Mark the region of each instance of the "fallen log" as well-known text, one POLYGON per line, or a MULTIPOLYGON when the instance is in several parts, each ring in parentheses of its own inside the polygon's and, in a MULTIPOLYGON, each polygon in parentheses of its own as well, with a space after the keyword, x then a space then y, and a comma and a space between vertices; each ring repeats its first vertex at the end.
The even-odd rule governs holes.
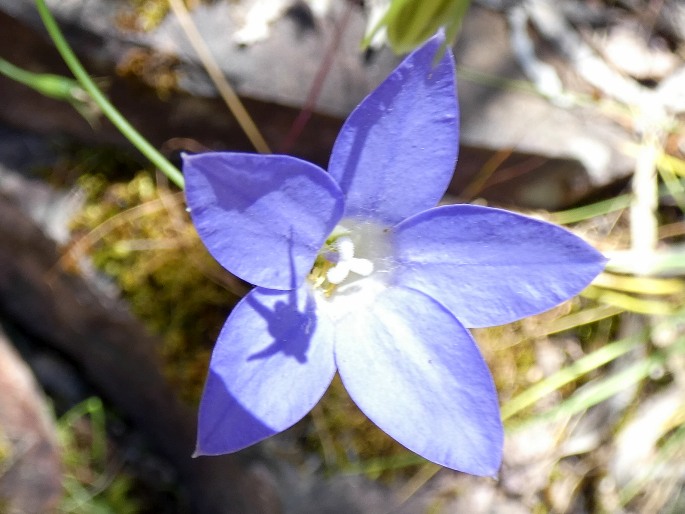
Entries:
POLYGON ((183 486, 187 487, 194 512, 209 513, 269 514, 281 512, 280 500, 270 481, 264 478, 263 467, 251 460, 233 455, 220 457, 191 459, 195 441, 195 412, 180 401, 162 375, 160 363, 154 349, 158 343, 131 314, 121 301, 100 295, 80 276, 67 273, 57 265, 60 257, 58 249, 28 217, 5 198, 0 197, 0 312, 29 335, 51 346, 77 363, 87 380, 127 419, 145 435, 151 448, 168 460, 177 470, 183 486))

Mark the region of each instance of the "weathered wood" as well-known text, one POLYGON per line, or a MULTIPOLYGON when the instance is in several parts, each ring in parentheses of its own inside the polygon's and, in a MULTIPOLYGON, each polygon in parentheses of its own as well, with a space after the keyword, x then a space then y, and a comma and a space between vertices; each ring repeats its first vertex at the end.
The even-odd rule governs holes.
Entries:
MULTIPOLYGON (((554 210, 565 208, 628 176, 634 161, 620 149, 632 135, 591 106, 559 107, 546 99, 506 85, 506 81, 524 79, 510 47, 506 18, 502 14, 474 6, 469 12, 455 51, 459 72, 459 94, 461 110, 460 159, 456 173, 461 184, 485 182, 475 195, 496 203, 554 210), (501 160, 501 154, 511 153, 511 159, 501 160)), ((254 151, 223 102, 209 96, 212 91, 173 15, 155 30, 146 34, 124 32, 109 20, 121 5, 101 0, 82 2, 49 2, 66 34, 92 76, 108 78, 107 94, 124 115, 154 144, 170 154, 179 150, 228 149, 236 151, 254 151), (170 68, 187 94, 173 92, 164 100, 133 79, 117 76, 133 51, 149 56, 138 79, 166 73, 154 64, 167 58, 178 63, 170 68), (96 16, 84 12, 109 14, 96 16)), ((272 149, 279 152, 291 126, 305 100, 332 33, 333 23, 320 23, 315 30, 299 35, 288 17, 275 21, 267 39, 243 49, 231 39, 230 19, 236 3, 202 3, 192 13, 198 28, 272 149)), ((397 60, 384 51, 365 64, 357 45, 361 20, 358 13, 325 81, 324 90, 303 133, 287 152, 325 167, 342 119, 356 102, 391 70, 397 60), (320 112, 335 113, 338 117, 324 115, 320 112)), ((4 102, 0 102, 0 120, 43 134, 63 133, 87 141, 127 144, 106 119, 94 130, 69 106, 41 96, 0 76, 4 102)), ((69 74, 52 44, 46 39, 31 0, 0 0, 0 43, 6 59, 32 70, 69 74)))
MULTIPOLYGON (((132 79, 117 75, 115 62, 94 60, 79 52, 88 71, 103 82, 106 94, 127 119, 152 143, 168 155, 172 155, 182 150, 199 151, 206 147, 244 151, 255 151, 221 99, 193 97, 178 91, 161 100, 155 92, 132 79)), ((110 144, 126 147, 131 145, 104 116, 93 128, 69 104, 45 97, 21 84, 0 75, 0 119, 9 124, 38 134, 65 135, 87 143, 110 144)), ((51 42, 42 34, 0 10, 0 46, 3 50, 2 57, 15 64, 36 72, 54 73, 71 76, 51 42)), ((325 166, 332 146, 342 122, 339 118, 314 113, 292 150, 293 154, 325 166)), ((243 97, 246 108, 270 145, 276 152, 300 110, 294 108, 243 97)), ((69 29, 68 34, 76 33, 79 44, 91 49, 100 48, 107 45, 95 35, 69 29)))
POLYGON ((235 456, 191 459, 195 440, 195 412, 179 401, 162 375, 154 348, 158 343, 132 316, 122 303, 99 295, 80 277, 66 273, 57 265, 60 255, 54 244, 20 211, 4 198, 0 198, 0 310, 27 333, 51 345, 77 362, 87 379, 127 418, 146 435, 150 445, 173 464, 190 492, 194 510, 203 513, 267 514, 281 512, 280 503, 270 484, 259 479, 260 473, 251 471, 250 463, 235 456))

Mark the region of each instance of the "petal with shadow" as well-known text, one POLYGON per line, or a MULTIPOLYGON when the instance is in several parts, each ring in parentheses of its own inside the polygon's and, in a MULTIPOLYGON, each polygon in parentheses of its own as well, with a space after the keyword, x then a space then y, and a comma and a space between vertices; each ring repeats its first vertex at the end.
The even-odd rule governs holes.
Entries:
POLYGON ((329 385, 335 372, 332 326, 325 316, 317 314, 316 305, 309 286, 286 292, 257 288, 248 294, 233 310, 221 332, 211 358, 209 375, 200 405, 197 448, 196 455, 215 455, 237 451, 288 428, 305 416, 321 398, 329 385))

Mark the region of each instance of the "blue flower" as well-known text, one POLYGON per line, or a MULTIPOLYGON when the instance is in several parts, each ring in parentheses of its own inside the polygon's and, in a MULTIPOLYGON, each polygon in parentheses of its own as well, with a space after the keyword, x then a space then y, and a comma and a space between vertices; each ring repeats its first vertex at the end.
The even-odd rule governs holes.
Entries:
POLYGON ((327 171, 291 156, 213 153, 183 157, 187 200, 194 223, 206 247, 227 270, 256 286, 234 309, 218 337, 200 407, 197 455, 214 455, 237 451, 288 428, 305 416, 324 394, 337 370, 352 399, 373 422, 407 448, 440 465, 478 475, 495 475, 502 459, 503 432, 493 379, 467 327, 480 327, 506 323, 547 310, 578 293, 602 270, 606 259, 587 244, 563 228, 506 211, 471 205, 435 206, 447 188, 456 162, 459 135, 454 62, 449 50, 433 65, 442 40, 437 36, 410 55, 347 119, 335 143, 327 171))

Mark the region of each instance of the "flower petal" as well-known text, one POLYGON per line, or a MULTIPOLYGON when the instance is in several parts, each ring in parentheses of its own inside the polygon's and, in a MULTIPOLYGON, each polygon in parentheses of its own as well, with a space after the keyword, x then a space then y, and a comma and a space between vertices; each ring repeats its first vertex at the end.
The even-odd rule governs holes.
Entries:
POLYGON ((398 267, 395 277, 400 284, 422 291, 444 305, 467 327, 481 327, 503 324, 545 311, 581 292, 604 267, 606 260, 600 253, 576 236, 561 227, 514 213, 497 209, 470 205, 450 205, 431 209, 407 220, 393 228, 393 241, 398 267))
POLYGON ((204 243, 215 258, 229 271, 252 284, 272 289, 291 289, 300 284, 311 268, 320 248, 341 217, 344 206, 343 194, 328 174, 317 166, 289 156, 216 153, 185 155, 183 168, 186 179, 186 197, 194 224, 204 243))
POLYGON ((317 315, 315 302, 308 285, 295 290, 286 292, 256 288, 234 308, 219 337, 210 362, 210 371, 200 405, 197 449, 195 455, 214 455, 237 451, 288 428, 305 416, 320 399, 329 385, 335 373, 332 326, 325 317, 317 315))
POLYGON ((409 449, 430 460, 447 467, 472 474, 488 476, 496 474, 502 459, 503 432, 495 388, 489 370, 468 331, 442 306, 418 291, 397 287, 381 292, 371 307, 356 310, 338 323, 338 337, 336 343, 336 360, 341 378, 351 397, 364 413, 383 430, 409 449))
POLYGON ((433 65, 444 37, 436 36, 406 58, 393 73, 356 108, 347 119, 335 143, 329 165, 329 171, 339 184, 346 196, 346 217, 361 217, 382 222, 387 226, 393 225, 405 218, 436 205, 444 193, 453 173, 457 155, 459 134, 454 63, 451 51, 447 50, 438 63, 433 65))

